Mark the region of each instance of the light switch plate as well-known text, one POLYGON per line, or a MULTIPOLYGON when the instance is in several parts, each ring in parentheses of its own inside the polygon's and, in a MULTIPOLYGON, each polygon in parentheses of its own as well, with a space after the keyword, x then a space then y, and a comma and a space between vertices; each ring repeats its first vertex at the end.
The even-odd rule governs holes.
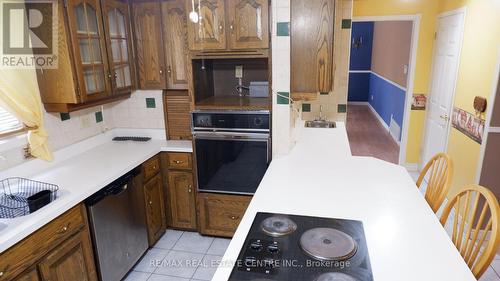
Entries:
POLYGON ((243 66, 241 65, 237 65, 235 68, 235 77, 238 78, 243 78, 243 66))

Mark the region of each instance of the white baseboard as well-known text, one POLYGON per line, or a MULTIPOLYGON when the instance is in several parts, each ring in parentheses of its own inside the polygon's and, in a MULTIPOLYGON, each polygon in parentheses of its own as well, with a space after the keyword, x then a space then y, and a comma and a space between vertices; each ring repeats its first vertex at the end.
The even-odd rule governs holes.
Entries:
POLYGON ((368 106, 374 114, 378 120, 381 125, 389 132, 389 127, 385 122, 383 119, 378 113, 372 106, 372 105, 368 103, 368 106))
POLYGON ((348 105, 369 105, 369 102, 361 101, 348 101, 348 105))

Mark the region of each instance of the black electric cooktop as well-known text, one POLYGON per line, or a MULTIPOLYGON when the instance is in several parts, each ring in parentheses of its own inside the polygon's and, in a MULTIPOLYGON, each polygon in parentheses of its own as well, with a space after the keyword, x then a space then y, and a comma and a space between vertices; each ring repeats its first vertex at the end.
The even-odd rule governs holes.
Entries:
POLYGON ((338 219, 266 213, 258 212, 256 216, 230 276, 229 281, 347 281, 373 281, 368 252, 362 222, 353 220, 338 219))

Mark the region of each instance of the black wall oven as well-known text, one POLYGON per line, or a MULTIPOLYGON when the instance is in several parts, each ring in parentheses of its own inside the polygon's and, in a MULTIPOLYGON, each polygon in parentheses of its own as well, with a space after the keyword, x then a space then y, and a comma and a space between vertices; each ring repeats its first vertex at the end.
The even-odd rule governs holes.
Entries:
POLYGON ((235 194, 254 194, 268 167, 270 160, 270 133, 269 126, 270 118, 269 111, 196 111, 192 113, 193 121, 193 135, 197 167, 198 191, 203 192, 209 192, 235 194))

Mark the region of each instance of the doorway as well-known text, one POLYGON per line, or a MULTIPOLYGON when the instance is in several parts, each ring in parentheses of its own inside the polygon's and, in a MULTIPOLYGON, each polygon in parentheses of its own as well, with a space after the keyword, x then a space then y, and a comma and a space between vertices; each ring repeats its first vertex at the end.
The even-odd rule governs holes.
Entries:
POLYGON ((428 162, 435 154, 446 151, 448 143, 448 138, 451 125, 451 115, 453 108, 453 103, 458 74, 459 65, 465 19, 465 8, 440 14, 438 17, 437 24, 430 89, 428 98, 426 119, 425 134, 423 145, 423 151, 421 159, 421 166, 428 162))
POLYGON ((351 39, 351 54, 349 70, 348 102, 347 119, 346 125, 353 156, 370 156, 397 164, 406 164, 406 148, 408 133, 409 116, 413 91, 413 87, 420 18, 419 14, 406 16, 382 16, 355 18, 353 20, 351 39))

